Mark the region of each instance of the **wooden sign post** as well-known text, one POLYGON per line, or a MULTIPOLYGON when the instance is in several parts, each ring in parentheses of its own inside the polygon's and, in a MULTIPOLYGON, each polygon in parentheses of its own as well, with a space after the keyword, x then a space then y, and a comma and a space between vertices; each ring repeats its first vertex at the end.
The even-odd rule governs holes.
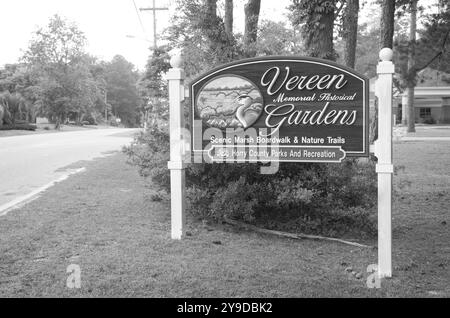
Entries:
POLYGON ((171 59, 170 63, 172 67, 165 76, 168 81, 170 121, 170 160, 167 165, 170 170, 171 196, 171 235, 172 239, 182 239, 185 233, 185 163, 183 159, 184 155, 183 150, 184 143, 183 139, 184 121, 184 112, 183 108, 184 92, 184 72, 181 68, 182 62, 181 54, 176 54, 171 59))
POLYGON ((375 142, 375 155, 378 159, 376 170, 378 177, 378 274, 380 278, 392 276, 392 263, 391 254, 392 238, 391 219, 392 197, 392 175, 394 171, 393 167, 392 152, 392 124, 393 120, 392 115, 392 84, 394 71, 394 64, 392 63, 393 51, 389 48, 384 48, 379 52, 380 61, 377 67, 378 78, 376 84, 375 91, 378 98, 378 138, 375 142))

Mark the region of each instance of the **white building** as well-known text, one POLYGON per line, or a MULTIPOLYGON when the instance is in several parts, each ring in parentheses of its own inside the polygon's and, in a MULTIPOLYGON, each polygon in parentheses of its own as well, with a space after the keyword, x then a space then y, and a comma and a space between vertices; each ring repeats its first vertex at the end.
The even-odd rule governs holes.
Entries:
MULTIPOLYGON (((450 124, 450 74, 441 72, 427 68, 419 73, 417 86, 414 89, 415 123, 442 124, 450 124)), ((404 115, 407 113, 407 91, 401 92, 395 88, 394 91, 393 113, 396 118, 396 123, 406 123, 406 119, 404 115)), ((371 101, 373 105, 375 79, 371 79, 370 91, 371 101)))

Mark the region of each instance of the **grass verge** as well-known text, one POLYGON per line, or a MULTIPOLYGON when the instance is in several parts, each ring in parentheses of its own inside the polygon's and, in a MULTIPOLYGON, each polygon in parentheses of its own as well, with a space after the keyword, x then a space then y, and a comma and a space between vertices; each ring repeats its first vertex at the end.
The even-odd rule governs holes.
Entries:
POLYGON ((66 125, 62 125, 62 126, 60 130, 50 129, 46 130, 46 129, 39 128, 33 131, 29 130, 0 130, 0 138, 3 137, 19 136, 26 135, 33 135, 40 134, 55 133, 73 131, 77 131, 91 129, 100 129, 96 126, 84 126, 66 125))
POLYGON ((377 251, 333 243, 305 240, 299 241, 239 231, 232 227, 209 228, 188 222, 188 231, 192 234, 181 241, 170 240, 170 210, 167 202, 155 202, 151 200, 153 190, 138 175, 134 167, 126 165, 124 155, 119 154, 88 163, 86 172, 76 175, 48 190, 38 199, 0 219, 0 297, 38 296, 43 297, 298 297, 386 297, 450 296, 450 247, 449 215, 450 197, 449 142, 408 142, 395 145, 396 164, 401 166, 395 178, 396 193, 394 202, 393 227, 394 278, 382 282, 381 289, 368 289, 366 285, 366 267, 377 262, 377 251), (81 289, 68 289, 66 267, 74 263, 81 267, 81 289), (346 271, 349 267, 361 276, 360 280, 346 271))

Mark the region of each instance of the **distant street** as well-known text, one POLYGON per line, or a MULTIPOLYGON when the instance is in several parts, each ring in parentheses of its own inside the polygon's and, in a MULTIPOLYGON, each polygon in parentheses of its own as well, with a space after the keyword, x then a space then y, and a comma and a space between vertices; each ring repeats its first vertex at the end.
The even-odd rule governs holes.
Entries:
MULTIPOLYGON (((9 202, 16 200, 52 182, 65 176, 74 170, 64 168, 81 160, 90 160, 94 158, 103 156, 112 151, 118 151, 132 140, 134 129, 125 129, 115 128, 113 129, 101 129, 55 133, 5 137, 0 138, 0 208, 9 202)), ((77 169, 84 165, 77 165, 77 169)))

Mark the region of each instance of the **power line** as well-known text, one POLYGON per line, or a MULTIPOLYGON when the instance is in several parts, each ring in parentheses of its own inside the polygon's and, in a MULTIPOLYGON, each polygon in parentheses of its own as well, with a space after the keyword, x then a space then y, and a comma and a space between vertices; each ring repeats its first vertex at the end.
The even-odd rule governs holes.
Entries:
POLYGON ((136 13, 137 14, 140 25, 145 36, 146 36, 146 31, 140 16, 139 10, 135 2, 135 0, 131 0, 133 1, 133 3, 136 13))

